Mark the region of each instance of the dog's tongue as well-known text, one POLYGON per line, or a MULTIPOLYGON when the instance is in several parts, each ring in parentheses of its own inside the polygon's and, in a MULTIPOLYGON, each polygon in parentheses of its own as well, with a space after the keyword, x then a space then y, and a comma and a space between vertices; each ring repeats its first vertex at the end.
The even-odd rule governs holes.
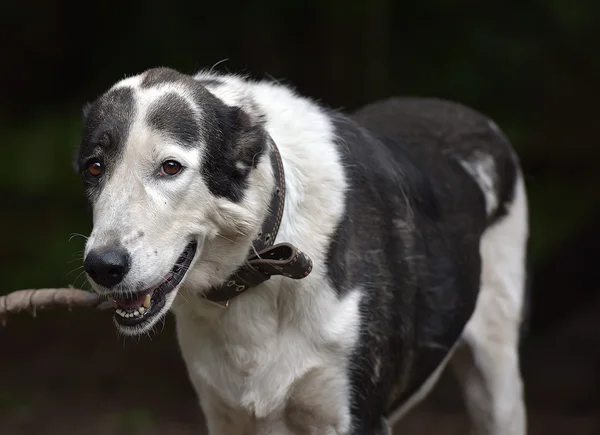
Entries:
POLYGON ((149 306, 152 292, 152 289, 150 291, 143 293, 136 297, 131 299, 116 299, 115 301, 119 308, 128 310, 132 309, 136 309, 142 306, 147 307, 149 306))

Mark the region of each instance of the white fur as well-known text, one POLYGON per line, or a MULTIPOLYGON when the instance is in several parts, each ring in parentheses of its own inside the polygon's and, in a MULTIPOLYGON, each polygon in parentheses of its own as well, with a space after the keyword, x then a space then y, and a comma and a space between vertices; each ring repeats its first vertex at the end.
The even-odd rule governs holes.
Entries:
POLYGON ((526 195, 523 181, 520 176, 516 185, 514 199, 505 217, 487 230, 481 239, 482 271, 482 285, 475 312, 465 329, 463 336, 464 348, 459 351, 453 362, 464 389, 468 408, 477 434, 496 435, 524 435, 526 431, 526 419, 518 355, 519 331, 522 320, 524 295, 526 242, 528 237, 528 215, 526 195))
POLYGON ((462 161, 460 162, 463 167, 473 178, 479 186, 485 198, 486 210, 489 217, 497 207, 498 201, 496 195, 496 173, 494 161, 492 156, 478 153, 469 161, 462 161))
POLYGON ((292 242, 314 259, 314 269, 308 277, 298 282, 276 278, 232 300, 226 310, 214 307, 193 294, 193 275, 179 291, 182 297, 174 307, 179 341, 190 376, 204 404, 222 411, 206 415, 213 435, 241 433, 242 422, 254 421, 256 433, 292 433, 283 416, 306 408, 305 418, 299 418, 300 423, 309 425, 320 420, 321 433, 346 433, 350 423, 346 379, 347 357, 358 335, 360 290, 351 291, 340 303, 333 289, 327 285, 323 265, 328 241, 343 210, 343 195, 346 185, 334 143, 333 129, 327 117, 316 106, 285 88, 265 83, 249 83, 235 77, 219 77, 226 85, 209 87, 214 94, 229 104, 243 105, 251 100, 265 116, 267 130, 279 148, 284 166, 286 181, 286 199, 283 220, 276 240, 292 242), (317 403, 301 403, 308 388, 321 396, 317 403), (309 385, 313 377, 336 387, 327 391, 317 384, 309 385), (293 394, 295 386, 306 380, 303 393, 293 394), (223 421, 234 421, 225 429, 223 421))

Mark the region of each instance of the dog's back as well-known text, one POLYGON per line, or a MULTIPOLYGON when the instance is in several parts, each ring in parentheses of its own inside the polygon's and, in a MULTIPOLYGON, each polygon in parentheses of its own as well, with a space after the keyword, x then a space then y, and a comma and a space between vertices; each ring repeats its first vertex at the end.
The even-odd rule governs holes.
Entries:
POLYGON ((393 98, 365 106, 353 114, 353 119, 382 138, 387 138, 403 147, 422 163, 430 176, 441 178, 436 175, 443 160, 450 160, 450 164, 458 163, 474 177, 485 198, 485 204, 490 223, 506 214, 506 207, 512 200, 516 181, 519 174, 519 166, 517 157, 503 134, 493 121, 472 109, 460 104, 448 101, 430 98, 393 98))

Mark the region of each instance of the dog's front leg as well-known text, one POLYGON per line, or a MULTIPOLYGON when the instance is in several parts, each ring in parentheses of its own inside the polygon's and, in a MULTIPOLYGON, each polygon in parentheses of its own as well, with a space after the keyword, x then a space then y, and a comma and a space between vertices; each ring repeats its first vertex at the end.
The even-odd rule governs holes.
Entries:
POLYGON ((248 435, 254 433, 253 423, 246 413, 232 408, 225 403, 214 391, 211 387, 202 382, 196 381, 194 383, 205 418, 209 435, 248 435))

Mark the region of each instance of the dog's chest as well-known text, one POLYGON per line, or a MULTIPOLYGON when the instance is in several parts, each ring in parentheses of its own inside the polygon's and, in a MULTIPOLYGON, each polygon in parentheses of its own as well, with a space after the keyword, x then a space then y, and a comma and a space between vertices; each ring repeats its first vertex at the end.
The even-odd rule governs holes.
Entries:
MULTIPOLYGON (((200 385, 207 384, 220 395, 220 399, 234 409, 242 409, 257 419, 284 409, 296 385, 310 372, 323 369, 328 371, 328 376, 336 378, 342 389, 347 385, 347 357, 356 340, 359 326, 358 291, 339 301, 334 295, 323 296, 314 300, 295 297, 288 299, 255 294, 230 306, 227 312, 217 313, 215 317, 199 317, 182 309, 176 310, 179 343, 193 384, 198 391, 200 385)), ((346 390, 331 393, 347 395, 346 390)))

